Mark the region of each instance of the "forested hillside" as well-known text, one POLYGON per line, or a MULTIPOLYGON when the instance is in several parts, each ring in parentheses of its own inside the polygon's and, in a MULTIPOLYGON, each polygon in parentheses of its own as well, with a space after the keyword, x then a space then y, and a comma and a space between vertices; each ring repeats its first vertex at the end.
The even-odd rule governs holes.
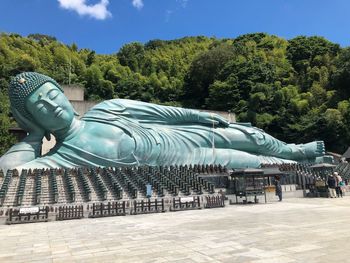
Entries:
POLYGON ((51 36, 35 34, 24 37, 14 34, 2 34, 0 38, 0 155, 14 142, 7 130, 11 125, 7 92, 10 77, 24 71, 35 71, 49 75, 62 84, 79 84, 85 89, 86 99, 101 100, 116 98, 126 98, 169 105, 234 112, 237 116, 238 121, 249 122, 284 141, 299 143, 315 140, 325 140, 327 150, 341 153, 349 146, 350 136, 350 60, 350 48, 344 48, 321 37, 297 37, 288 41, 279 37, 262 33, 243 35, 233 39, 221 39, 202 37, 187 37, 171 41, 153 40, 145 44, 139 43, 126 44, 116 54, 100 55, 91 50, 78 47, 74 44, 69 46, 61 43, 51 36))

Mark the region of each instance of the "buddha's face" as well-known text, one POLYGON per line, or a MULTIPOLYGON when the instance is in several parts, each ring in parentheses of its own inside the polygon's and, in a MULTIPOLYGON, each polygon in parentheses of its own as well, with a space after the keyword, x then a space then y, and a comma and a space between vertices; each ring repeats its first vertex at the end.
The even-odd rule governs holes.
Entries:
POLYGON ((42 127, 46 130, 52 132, 66 128, 70 125, 74 117, 74 110, 72 106, 61 90, 60 90, 53 84, 49 82, 44 84, 27 98, 25 105, 27 110, 40 125, 42 127))

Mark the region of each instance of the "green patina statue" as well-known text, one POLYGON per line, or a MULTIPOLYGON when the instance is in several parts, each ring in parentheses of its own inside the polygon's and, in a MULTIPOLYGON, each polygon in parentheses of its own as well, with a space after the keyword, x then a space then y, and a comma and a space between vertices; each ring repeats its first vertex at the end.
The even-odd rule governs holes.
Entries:
POLYGON ((230 123, 219 115, 195 110, 164 106, 130 100, 116 99, 103 102, 93 107, 80 119, 75 118, 75 112, 59 85, 51 78, 41 74, 30 72, 18 74, 11 82, 9 93, 12 113, 21 128, 27 131, 28 135, 23 141, 16 144, 5 154, 0 159, 0 168, 4 169, 15 168, 21 169, 38 168, 56 168, 61 167, 68 168, 82 166, 96 166, 107 167, 131 165, 218 164, 224 165, 230 168, 257 167, 264 163, 286 163, 296 161, 311 161, 324 154, 324 145, 322 141, 317 141, 301 145, 287 144, 276 139, 257 128, 237 123, 230 123), (43 137, 49 138, 52 133, 56 139, 56 146, 43 156, 39 155, 43 137))

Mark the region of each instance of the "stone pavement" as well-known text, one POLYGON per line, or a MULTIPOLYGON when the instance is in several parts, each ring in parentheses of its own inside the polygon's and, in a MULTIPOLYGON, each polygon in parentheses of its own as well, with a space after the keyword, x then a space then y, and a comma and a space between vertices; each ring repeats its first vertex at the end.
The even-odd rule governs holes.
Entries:
POLYGON ((91 219, 17 225, 0 225, 0 262, 133 262, 235 262, 270 263, 279 262, 283 263, 294 262, 302 263, 325 262, 350 262, 349 242, 350 238, 350 196, 341 199, 303 198, 288 199, 282 202, 271 202, 267 204, 247 205, 233 205, 222 208, 132 216, 91 219))

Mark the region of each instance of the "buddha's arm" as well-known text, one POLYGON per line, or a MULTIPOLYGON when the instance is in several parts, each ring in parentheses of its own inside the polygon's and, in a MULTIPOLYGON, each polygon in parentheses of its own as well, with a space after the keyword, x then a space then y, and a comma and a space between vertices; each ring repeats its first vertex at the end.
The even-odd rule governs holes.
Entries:
POLYGON ((10 169, 26 163, 33 160, 39 156, 41 148, 42 142, 42 137, 38 136, 28 135, 22 142, 17 143, 8 150, 0 159, 0 168, 5 169, 10 169))
POLYGON ((226 127, 230 124, 226 119, 217 114, 213 114, 206 112, 201 112, 197 110, 187 109, 178 107, 164 106, 159 105, 155 104, 131 100, 118 99, 112 101, 119 104, 120 104, 131 117, 138 120, 139 122, 144 123, 175 124, 204 124, 209 125, 222 126, 226 127))

